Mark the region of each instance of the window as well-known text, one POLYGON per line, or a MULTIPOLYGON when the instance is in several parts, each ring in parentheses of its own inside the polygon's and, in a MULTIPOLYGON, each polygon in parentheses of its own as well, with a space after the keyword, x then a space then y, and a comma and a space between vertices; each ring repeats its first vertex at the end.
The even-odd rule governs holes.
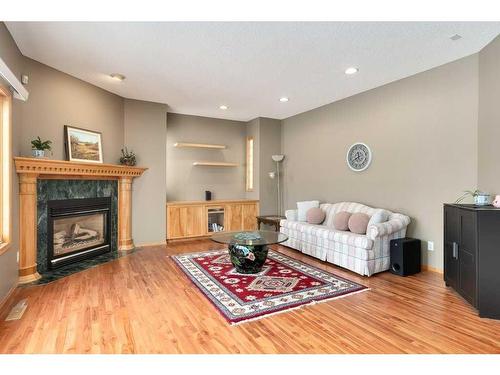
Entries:
POLYGON ((247 139, 246 150, 246 191, 253 191, 254 187, 254 141, 253 137, 248 137, 247 139))
POLYGON ((2 86, 0 86, 0 174, 0 254, 7 250, 10 241, 11 207, 10 209, 11 197, 11 110, 11 96, 10 91, 2 86))

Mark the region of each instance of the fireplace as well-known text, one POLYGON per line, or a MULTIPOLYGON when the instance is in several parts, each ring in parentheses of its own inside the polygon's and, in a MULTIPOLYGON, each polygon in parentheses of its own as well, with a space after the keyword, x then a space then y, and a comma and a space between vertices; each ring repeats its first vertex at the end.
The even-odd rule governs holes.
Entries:
POLYGON ((48 214, 47 247, 47 268, 52 269, 99 255, 111 251, 111 197, 95 198, 52 200, 47 201, 48 214))

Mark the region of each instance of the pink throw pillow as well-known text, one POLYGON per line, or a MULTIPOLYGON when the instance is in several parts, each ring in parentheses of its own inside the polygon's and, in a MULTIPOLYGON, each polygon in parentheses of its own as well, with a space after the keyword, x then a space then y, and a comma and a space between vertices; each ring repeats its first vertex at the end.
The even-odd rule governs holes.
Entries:
POLYGON ((306 221, 310 224, 322 224, 325 219, 325 212, 323 211, 319 208, 311 208, 307 211, 306 216, 306 221))
POLYGON ((367 214, 361 213, 353 213, 349 219, 348 224, 349 230, 354 233, 359 234, 366 234, 368 223, 370 219, 370 218, 367 214))
POLYGON ((351 216, 351 213, 344 211, 342 211, 335 214, 333 221, 333 225, 336 230, 345 231, 349 230, 348 223, 351 216))

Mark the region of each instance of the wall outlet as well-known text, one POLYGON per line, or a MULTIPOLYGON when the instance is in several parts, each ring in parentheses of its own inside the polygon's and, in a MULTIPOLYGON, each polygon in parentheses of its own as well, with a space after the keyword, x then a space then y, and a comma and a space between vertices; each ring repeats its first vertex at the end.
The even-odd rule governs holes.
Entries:
POLYGON ((429 241, 427 242, 428 246, 426 247, 428 247, 428 251, 434 251, 434 243, 433 241, 429 241))

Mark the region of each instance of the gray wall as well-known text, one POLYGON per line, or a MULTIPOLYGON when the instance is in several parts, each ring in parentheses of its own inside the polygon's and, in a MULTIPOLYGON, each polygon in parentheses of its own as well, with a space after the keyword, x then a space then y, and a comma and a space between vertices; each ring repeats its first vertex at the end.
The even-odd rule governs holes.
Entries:
MULTIPOLYGON (((260 118, 259 147, 259 186, 260 214, 265 215, 278 214, 277 199, 277 179, 270 179, 268 174, 272 171, 276 171, 276 164, 272 159, 272 155, 281 154, 281 121, 268 118, 260 118)), ((280 180, 283 181, 283 175, 280 180)))
POLYGON ((133 186, 133 207, 132 212, 133 226, 132 228, 135 245, 158 243, 164 242, 166 237, 166 220, 165 209, 166 185, 166 154, 167 106, 162 104, 126 99, 124 117, 125 145, 137 154, 138 165, 147 166, 147 170, 142 177, 135 179, 133 186))
POLYGON ((463 190, 474 188, 477 183, 477 170, 478 56, 474 55, 463 59, 284 120, 282 125, 283 151, 285 155, 285 206, 292 209, 299 200, 318 199, 325 202, 355 201, 404 213, 413 218, 408 234, 426 241, 434 241, 435 252, 423 251, 423 262, 433 267, 442 268, 442 203, 454 201, 463 190), (354 173, 346 166, 345 156, 348 148, 353 142, 366 142, 372 148, 373 158, 371 167, 364 172, 354 173))
POLYGON ((29 99, 23 107, 23 114, 21 136, 21 155, 26 156, 31 156, 31 148, 30 141, 38 136, 44 139, 50 139, 53 143, 53 153, 52 158, 60 160, 65 159, 64 146, 64 124, 101 132, 103 145, 103 157, 105 163, 117 163, 124 140, 123 117, 124 104, 123 98, 30 59, 26 58, 23 73, 29 75, 29 83, 26 87, 30 94, 29 99))
POLYGON ((251 192, 246 192, 246 198, 260 200, 260 215, 266 215, 277 214, 277 179, 273 180, 269 178, 269 172, 276 170, 276 164, 272 160, 272 155, 281 153, 281 121, 275 119, 259 117, 247 123, 247 137, 254 137, 254 190, 251 192))
POLYGON ((479 143, 478 188, 492 194, 500 194, 500 149, 499 145, 500 137, 500 111, 499 107, 500 89, 500 37, 498 37, 479 53, 479 126, 478 139, 479 143))
POLYGON ((209 189, 213 194, 213 199, 240 199, 245 197, 245 153, 246 123, 242 122, 195 116, 168 113, 167 118, 168 125, 167 130, 167 201, 188 200, 205 200, 204 191, 209 189), (191 148, 173 148, 175 142, 205 143, 212 144, 225 144, 228 148, 224 150, 197 149, 191 148), (207 161, 230 162, 238 163, 238 167, 218 167, 192 166, 193 161, 207 161))

